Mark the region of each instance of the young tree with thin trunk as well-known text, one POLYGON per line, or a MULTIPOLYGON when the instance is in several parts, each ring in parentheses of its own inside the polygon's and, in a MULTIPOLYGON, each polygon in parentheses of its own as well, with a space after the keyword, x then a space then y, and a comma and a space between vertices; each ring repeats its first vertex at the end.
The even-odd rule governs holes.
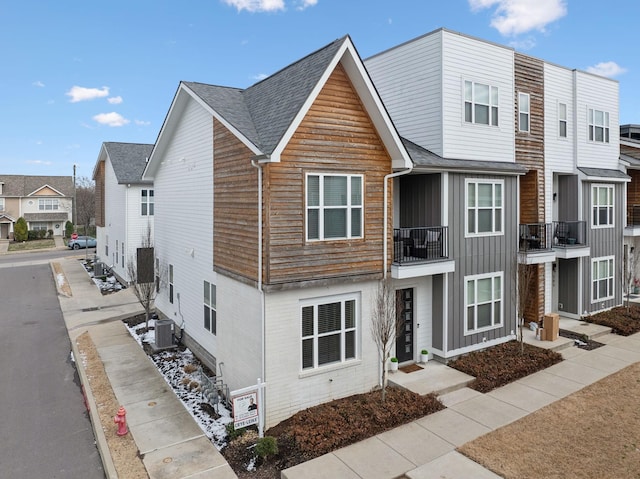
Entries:
POLYGON ((635 284, 635 273, 638 267, 640 259, 640 255, 636 252, 634 247, 631 246, 625 247, 623 263, 623 290, 626 295, 625 304, 627 310, 630 310, 630 295, 635 284))
POLYGON ((154 248, 150 225, 149 224, 135 255, 129 258, 127 269, 131 286, 135 295, 139 302, 145 310, 145 325, 148 332, 149 327, 149 322, 152 306, 160 286, 159 282, 162 277, 159 271, 154 272, 154 248))
POLYGON ((92 180, 86 177, 79 177, 76 182, 76 203, 73 208, 76 208, 76 221, 78 225, 84 225, 84 234, 87 235, 92 221, 95 217, 95 185, 92 180))
POLYGON ((382 379, 382 401, 384 404, 386 397, 387 373, 386 365, 390 357, 391 350, 395 341, 402 330, 402 321, 399 315, 397 315, 398 307, 396 292, 390 279, 386 278, 379 282, 377 292, 374 298, 373 302, 371 324, 371 329, 372 337, 378 349, 379 355, 381 361, 382 379))
POLYGON ((516 278, 516 286, 513 290, 516 295, 518 330, 518 337, 520 344, 520 348, 521 354, 524 354, 524 341, 523 332, 525 321, 525 311, 532 297, 532 287, 535 286, 535 276, 537 265, 529 265, 518 262, 516 257, 517 264, 513 268, 516 278))

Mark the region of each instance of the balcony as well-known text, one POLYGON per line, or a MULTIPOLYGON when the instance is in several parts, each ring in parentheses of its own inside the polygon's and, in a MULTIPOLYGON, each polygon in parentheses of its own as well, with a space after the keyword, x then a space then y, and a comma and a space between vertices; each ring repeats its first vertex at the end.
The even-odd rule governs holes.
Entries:
POLYGON ((448 258, 448 227, 442 226, 436 227, 424 227, 398 228, 394 229, 394 263, 399 264, 434 261, 440 261, 448 258))
POLYGON ((552 247, 552 223, 535 223, 531 224, 519 224, 519 252, 530 252, 542 250, 550 250, 552 247))
POLYGON ((590 249, 586 243, 586 221, 553 221, 553 248, 556 252, 557 257, 563 259, 568 259, 587 256, 590 256, 590 249))
POLYGON ((627 208, 627 223, 624 232, 625 236, 631 236, 635 237, 640 236, 640 205, 632 205, 627 208))

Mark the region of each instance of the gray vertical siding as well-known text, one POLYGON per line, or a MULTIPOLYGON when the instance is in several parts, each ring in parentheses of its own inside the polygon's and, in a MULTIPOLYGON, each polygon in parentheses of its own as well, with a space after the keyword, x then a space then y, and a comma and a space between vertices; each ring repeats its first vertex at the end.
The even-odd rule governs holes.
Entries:
POLYGON ((489 341, 507 336, 515 329, 516 301, 513 285, 515 280, 514 270, 517 266, 517 236, 518 232, 517 215, 517 177, 464 174, 449 174, 449 223, 452 233, 450 237, 450 253, 456 264, 455 272, 450 274, 448 302, 448 327, 447 350, 453 350, 479 344, 485 338, 489 341), (474 238, 465 238, 465 178, 484 179, 504 179, 504 235, 474 238), (468 336, 464 336, 465 299, 463 294, 465 276, 494 272, 503 271, 503 327, 468 336))
MULTIPOLYGON (((615 202, 614 215, 614 228, 592 228, 591 186, 598 183, 584 181, 582 185, 583 211, 583 216, 587 224, 587 243, 590 248, 590 257, 582 258, 583 279, 582 286, 582 306, 580 311, 590 313, 620 305, 623 301, 622 281, 623 273, 623 259, 624 203, 625 185, 620 183, 614 183, 614 194, 615 202), (610 300, 595 303, 591 303, 591 265, 592 259, 607 256, 614 256, 615 280, 614 279, 615 297, 610 300)), ((603 180, 602 184, 612 184, 603 180)))
POLYGON ((578 209, 579 204, 578 203, 578 175, 562 175, 558 177, 558 196, 557 200, 559 205, 558 216, 558 221, 575 221, 579 218, 578 209))
POLYGON ((400 202, 401 206, 400 215, 400 227, 407 227, 442 226, 441 213, 441 174, 423 174, 421 175, 414 175, 404 176, 400 178, 400 202))

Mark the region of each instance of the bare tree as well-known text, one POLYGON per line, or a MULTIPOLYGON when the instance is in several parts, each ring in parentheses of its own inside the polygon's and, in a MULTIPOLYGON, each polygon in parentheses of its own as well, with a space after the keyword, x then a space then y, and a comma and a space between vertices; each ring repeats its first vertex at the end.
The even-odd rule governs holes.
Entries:
POLYGON ((86 177, 79 177, 76 181, 76 203, 73 205, 76 210, 76 220, 78 224, 84 225, 84 233, 88 235, 88 229, 92 221, 95 217, 95 185, 93 181, 86 177))
POLYGON ((129 258, 127 269, 131 286, 135 295, 139 302, 145 310, 145 326, 148 331, 151 311, 153 303, 160 288, 160 283, 162 276, 159 271, 155 271, 154 258, 154 248, 151 230, 151 226, 147 224, 147 229, 142 238, 141 244, 137 249, 137 254, 129 258))
POLYGON ((386 397, 387 375, 386 363, 389 359, 391 350, 395 341, 402 330, 403 323, 401 317, 397 314, 398 308, 396 293, 389 278, 385 278, 379 282, 377 292, 373 302, 372 312, 371 331, 373 339, 378 349, 379 355, 381 361, 382 379, 382 401, 384 404, 386 397))
POLYGON ((521 354, 524 354, 524 339, 523 332, 525 321, 525 313, 528 305, 532 298, 532 289, 535 285, 536 271, 537 265, 530 265, 518 262, 517 257, 513 269, 516 282, 516 286, 513 290, 516 296, 518 331, 518 339, 520 343, 520 348, 521 354))
POLYGON ((628 311, 630 307, 630 295, 635 282, 635 273, 638 267, 640 260, 640 255, 636 252, 634 247, 630 245, 624 249, 623 272, 623 283, 624 293, 626 294, 625 305, 628 311))

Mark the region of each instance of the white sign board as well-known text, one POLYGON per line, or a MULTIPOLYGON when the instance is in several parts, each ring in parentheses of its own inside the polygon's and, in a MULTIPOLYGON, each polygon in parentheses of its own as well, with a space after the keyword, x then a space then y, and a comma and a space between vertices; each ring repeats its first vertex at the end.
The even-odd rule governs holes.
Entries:
POLYGON ((257 395, 257 390, 232 397, 232 403, 234 423, 235 430, 255 424, 258 424, 259 418, 259 407, 257 395))

